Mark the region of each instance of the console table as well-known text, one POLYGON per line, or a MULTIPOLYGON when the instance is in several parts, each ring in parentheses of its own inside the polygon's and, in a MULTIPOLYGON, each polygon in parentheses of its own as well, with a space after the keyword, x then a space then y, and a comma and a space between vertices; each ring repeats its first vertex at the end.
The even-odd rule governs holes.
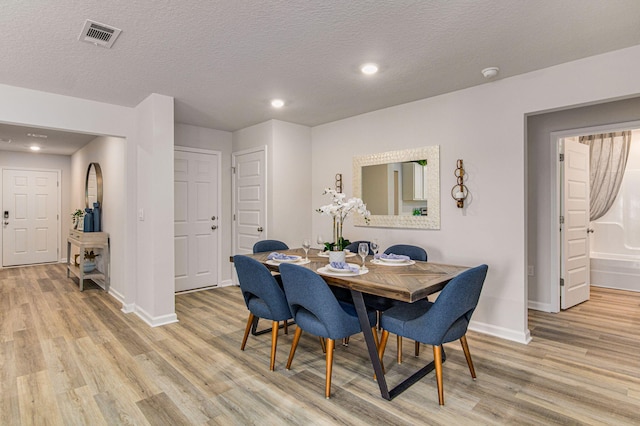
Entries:
POLYGON ((110 251, 110 247, 109 234, 105 232, 85 232, 73 229, 71 229, 67 241, 67 278, 72 274, 78 277, 79 281, 79 289, 83 292, 83 287, 84 279, 91 279, 99 285, 103 283, 103 288, 108 291, 109 287, 110 251), (84 254, 86 250, 94 250, 99 251, 97 255, 102 257, 101 271, 97 268, 88 272, 84 271, 85 258, 84 254), (79 264, 77 267, 71 259, 71 245, 78 247, 79 251, 79 264))

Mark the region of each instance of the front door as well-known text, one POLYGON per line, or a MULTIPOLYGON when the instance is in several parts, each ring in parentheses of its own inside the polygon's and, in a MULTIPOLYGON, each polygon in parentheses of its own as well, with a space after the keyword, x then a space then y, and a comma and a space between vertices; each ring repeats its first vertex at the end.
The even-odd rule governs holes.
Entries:
POLYGON ((233 153, 233 163, 234 173, 233 177, 234 223, 234 254, 241 254, 252 253, 253 244, 266 238, 266 147, 260 149, 233 153))
POLYGON ((566 309, 589 299, 590 291, 590 265, 588 229, 590 216, 589 161, 589 146, 578 142, 564 139, 563 184, 563 211, 564 223, 561 228, 562 240, 561 277, 561 308, 566 309))
POLYGON ((3 186, 2 211, 3 266, 23 265, 58 261, 59 233, 58 179, 59 173, 55 171, 4 169, 2 176, 3 186))
POLYGON ((174 157, 174 237, 175 259, 175 291, 182 291, 217 285, 219 281, 218 265, 219 255, 218 227, 220 223, 218 207, 219 175, 219 167, 220 157, 218 153, 176 149, 174 157))

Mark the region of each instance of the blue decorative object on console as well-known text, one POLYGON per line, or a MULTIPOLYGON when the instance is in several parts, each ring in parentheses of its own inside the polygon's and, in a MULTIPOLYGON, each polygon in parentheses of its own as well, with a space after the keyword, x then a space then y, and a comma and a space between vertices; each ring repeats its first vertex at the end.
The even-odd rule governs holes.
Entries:
POLYGON ((101 228, 100 219, 101 221, 100 203, 96 202, 92 204, 94 205, 93 213, 93 231, 96 232, 101 232, 101 228))
POLYGON ((92 209, 86 207, 85 211, 84 222, 84 226, 83 231, 86 232, 93 232, 94 230, 94 222, 92 209))

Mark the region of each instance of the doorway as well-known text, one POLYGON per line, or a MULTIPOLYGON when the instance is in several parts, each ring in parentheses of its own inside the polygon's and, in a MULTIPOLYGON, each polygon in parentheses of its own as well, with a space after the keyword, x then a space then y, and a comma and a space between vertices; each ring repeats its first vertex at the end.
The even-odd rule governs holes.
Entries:
POLYGON ((216 286, 220 281, 219 267, 220 245, 218 228, 220 223, 219 215, 220 197, 220 152, 180 147, 176 147, 174 158, 174 204, 175 291, 185 291, 216 286))
POLYGON ((586 260, 585 269, 580 270, 577 275, 584 274, 584 281, 580 283, 581 279, 576 280, 576 287, 581 289, 575 293, 581 293, 581 296, 571 296, 567 294, 569 288, 567 280, 571 272, 562 272, 569 270, 566 259, 571 249, 566 243, 562 230, 567 224, 561 224, 562 220, 566 221, 571 209, 565 208, 563 195, 566 190, 562 164, 560 160, 563 149, 563 141, 585 135, 604 133, 617 132, 640 127, 640 121, 632 121, 600 126, 588 127, 551 133, 551 140, 552 164, 556 164, 552 168, 551 205, 551 220, 560 225, 551 228, 551 244, 549 252, 551 269, 549 274, 548 289, 550 296, 549 312, 558 312, 562 309, 566 309, 584 300, 590 285, 590 261, 589 234, 591 229, 588 217, 586 221, 579 231, 585 242, 582 249, 586 260))
POLYGON ((3 267, 55 262, 59 260, 60 234, 60 170, 44 170, 3 168, 2 173, 2 239, 3 267))

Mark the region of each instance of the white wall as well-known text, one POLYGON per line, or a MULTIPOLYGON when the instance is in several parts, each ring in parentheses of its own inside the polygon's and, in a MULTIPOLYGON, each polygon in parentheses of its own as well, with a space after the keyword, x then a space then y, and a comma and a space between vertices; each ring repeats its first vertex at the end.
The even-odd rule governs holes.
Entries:
POLYGON ((85 210, 85 186, 87 170, 91 162, 99 163, 102 172, 103 180, 103 202, 101 208, 102 231, 109 233, 110 241, 110 260, 111 266, 110 291, 115 297, 124 303, 125 281, 124 276, 125 236, 126 229, 120 225, 127 215, 126 208, 126 198, 122 196, 127 192, 127 186, 125 169, 126 159, 126 140, 122 138, 101 136, 96 138, 72 155, 71 159, 72 165, 71 206, 67 212, 71 212, 79 208, 85 210))
POLYGON ((550 232, 558 227, 558 219, 551 214, 551 201, 550 190, 552 186, 552 169, 557 165, 552 153, 551 133, 555 132, 593 127, 640 120, 640 97, 628 99, 616 100, 594 105, 569 108, 565 110, 533 115, 527 118, 528 189, 529 220, 527 230, 528 240, 528 265, 533 266, 534 275, 528 278, 528 292, 529 304, 531 308, 547 311, 552 311, 550 279, 552 262, 550 251, 553 241, 550 232))
MULTIPOLYGON (((395 243, 418 244, 427 250, 431 261, 466 265, 489 264, 489 273, 471 328, 525 343, 530 339, 527 325, 526 236, 526 179, 525 118, 527 114, 632 95, 640 92, 640 46, 609 53, 490 83, 457 92, 385 109, 312 128, 312 198, 314 208, 326 202, 321 196, 322 188, 332 185, 335 173, 343 173, 346 194, 351 194, 352 156, 399 149, 439 144, 441 177, 441 231, 431 231, 355 228, 348 222, 343 234, 351 240, 379 238, 383 248, 395 243), (463 159, 468 176, 467 185, 474 199, 461 210, 447 194, 455 182, 454 171, 457 159, 463 159), (610 64, 626 64, 618 67, 610 64)), ((314 234, 331 230, 328 221, 316 214, 313 218, 314 234)))
POLYGON ((232 264, 228 261, 232 253, 232 215, 231 184, 232 180, 231 167, 232 139, 232 133, 218 130, 175 123, 175 145, 194 148, 221 151, 221 200, 222 204, 219 209, 220 215, 218 219, 218 230, 221 240, 221 251, 218 264, 220 265, 222 283, 232 279, 232 264))

